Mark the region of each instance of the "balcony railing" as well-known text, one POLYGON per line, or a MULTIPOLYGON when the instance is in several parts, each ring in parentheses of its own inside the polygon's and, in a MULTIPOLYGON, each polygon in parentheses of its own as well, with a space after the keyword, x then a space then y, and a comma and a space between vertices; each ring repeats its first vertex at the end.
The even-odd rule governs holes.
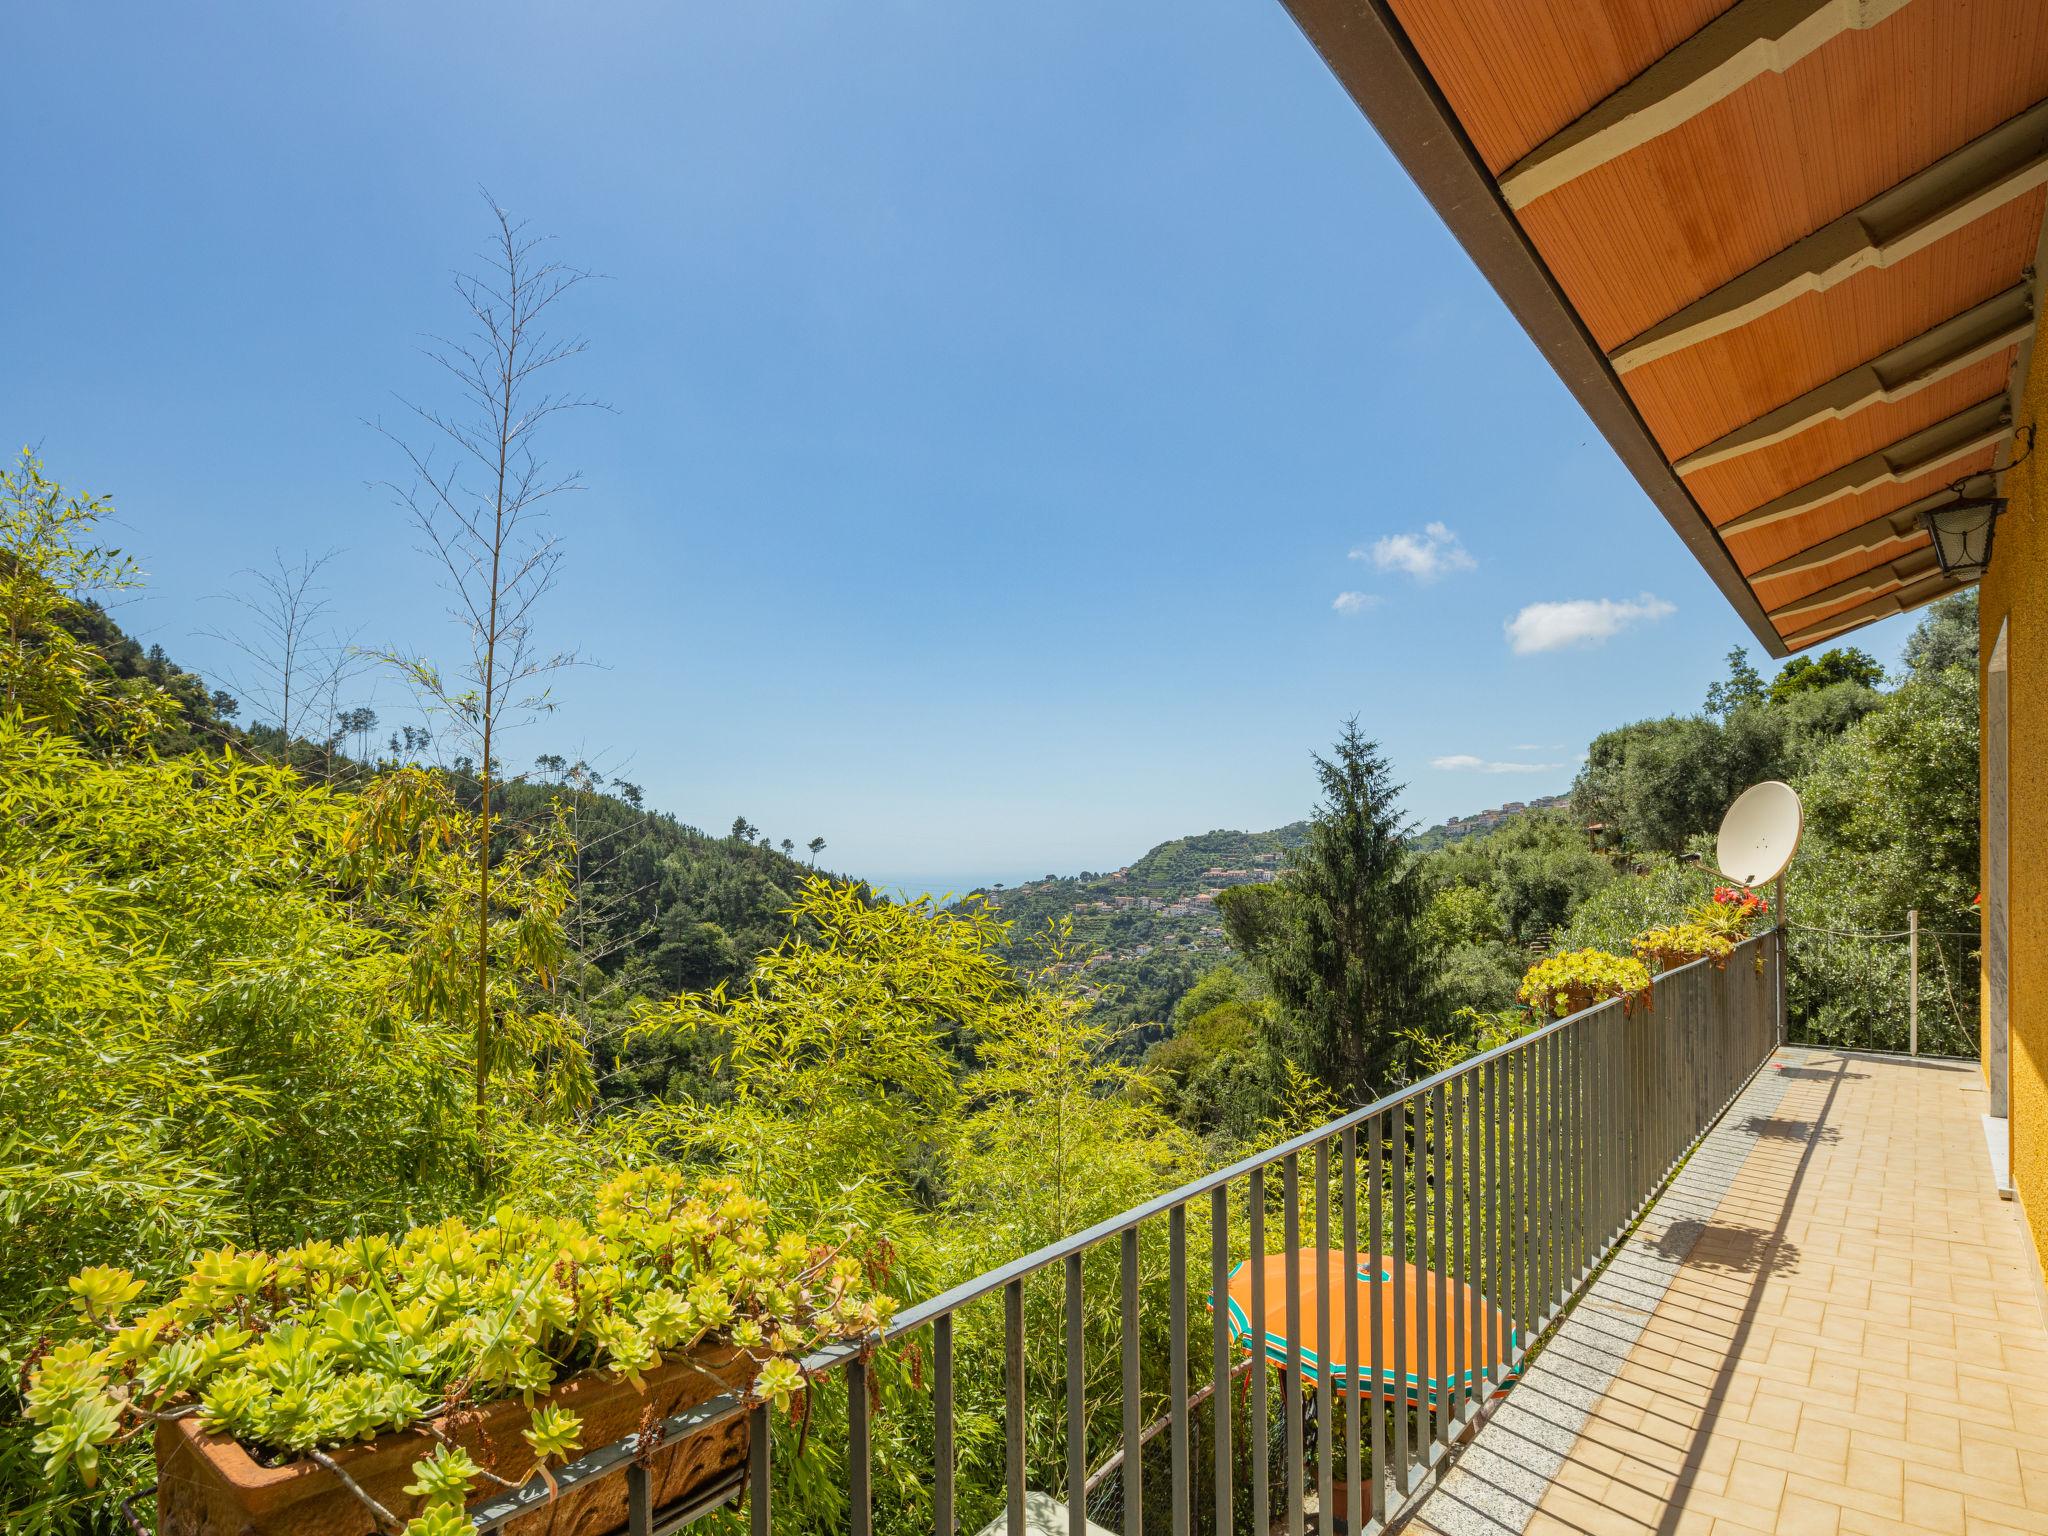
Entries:
MULTIPOLYGON (((956 1533, 955 1320, 969 1305, 1001 1296, 1007 1533, 1025 1536, 1029 1487, 1102 1488, 1089 1463, 1083 1262, 1114 1244, 1120 1317, 1121 1438, 1107 1482, 1121 1482, 1121 1532, 1268 1531, 1381 1531, 1423 1494, 1436 1467, 1500 1395, 1689 1151, 1779 1044, 1782 1014, 1778 934, 1748 939, 1720 969, 1703 961, 1657 977, 1649 1001, 1608 1001, 1564 1019, 908 1308, 868 1348, 829 1350, 806 1363, 816 1379, 846 1378, 846 1526, 856 1536, 873 1532, 871 1379, 877 1349, 916 1342, 931 1362, 930 1516, 937 1536, 956 1533), (1025 1284, 1050 1271, 1064 1283, 1064 1466, 1027 1460, 1025 1284), (1158 1223, 1166 1227, 1167 1345, 1163 1361, 1141 1349, 1140 1239, 1158 1223), (1261 1334, 1273 1371, 1251 1368, 1242 1405, 1234 1401, 1244 1353, 1224 1299, 1240 1271, 1250 1283, 1240 1328, 1261 1334), (1191 1434, 1190 1355, 1207 1352, 1207 1455, 1198 1459, 1191 1434), (1144 1411, 1164 1366, 1164 1432, 1144 1411), (1206 1225, 1208 1260, 1191 1271, 1190 1228, 1206 1225), (1278 1303, 1278 1332, 1258 1329, 1269 1303, 1278 1303), (1322 1274, 1341 1276, 1336 1298, 1322 1274)), ((655 1536, 743 1494, 754 1536, 768 1536, 776 1488, 768 1410, 727 1396, 583 1458, 557 1475, 561 1486, 622 1472, 629 1481, 632 1536, 655 1536), (685 1507, 653 1509, 640 1453, 745 1411, 754 1415, 749 1467, 685 1507)), ((545 1499, 532 1488, 475 1509, 475 1528, 490 1532, 545 1499)), ((1085 1534, 1088 1497, 1077 1491, 1065 1507, 1071 1536, 1085 1534)))

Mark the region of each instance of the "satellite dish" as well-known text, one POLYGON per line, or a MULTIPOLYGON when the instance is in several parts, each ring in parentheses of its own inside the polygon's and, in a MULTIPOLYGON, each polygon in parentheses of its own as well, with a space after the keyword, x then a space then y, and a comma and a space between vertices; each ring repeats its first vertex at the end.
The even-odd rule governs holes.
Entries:
POLYGON ((1726 878, 1753 889, 1781 875, 1796 851, 1803 827, 1803 810, 1797 793, 1784 782, 1768 781, 1751 787, 1735 800, 1724 816, 1717 841, 1717 863, 1726 878))

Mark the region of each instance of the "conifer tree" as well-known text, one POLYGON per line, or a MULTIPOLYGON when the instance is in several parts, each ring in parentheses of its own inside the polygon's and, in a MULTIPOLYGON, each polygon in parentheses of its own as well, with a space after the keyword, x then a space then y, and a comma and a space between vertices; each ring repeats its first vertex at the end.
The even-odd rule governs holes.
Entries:
POLYGON ((1293 853, 1279 882, 1236 887, 1219 897, 1230 939, 1264 976, 1292 1026, 1294 1054, 1337 1093, 1359 1104, 1398 1085, 1412 1067, 1413 1037, 1436 1032, 1440 1024, 1431 960, 1417 927, 1426 901, 1404 842, 1405 833, 1386 759, 1348 720, 1331 758, 1314 758, 1322 795, 1304 845, 1293 853))

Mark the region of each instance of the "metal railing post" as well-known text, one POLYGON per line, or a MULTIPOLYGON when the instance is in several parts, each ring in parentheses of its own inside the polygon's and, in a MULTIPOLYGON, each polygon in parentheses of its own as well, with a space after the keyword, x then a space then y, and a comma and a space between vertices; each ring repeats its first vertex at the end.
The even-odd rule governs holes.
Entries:
POLYGON ((1908 912, 1909 981, 1908 986, 1909 1008, 1909 1056, 1918 1057, 1919 1025, 1919 913, 1916 907, 1908 912))

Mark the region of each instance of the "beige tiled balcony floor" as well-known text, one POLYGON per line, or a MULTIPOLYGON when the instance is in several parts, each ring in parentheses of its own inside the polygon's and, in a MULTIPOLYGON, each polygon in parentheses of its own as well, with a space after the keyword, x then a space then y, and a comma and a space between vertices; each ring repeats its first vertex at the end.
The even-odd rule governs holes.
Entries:
MULTIPOLYGON (((1660 1298, 1628 1318, 1627 1295, 1603 1284, 1567 1325, 1617 1338, 1614 1357, 1570 1415, 1585 1413, 1535 1507, 1474 1489, 1491 1455, 1517 1459, 1513 1427, 1490 1425, 1480 1435, 1489 1455, 1474 1456, 1421 1511, 1415 1530, 1732 1535, 1919 1531, 1954 1536, 2048 1531, 2048 1342, 2017 1207, 1995 1197, 1980 1121, 1985 1097, 1975 1068, 1796 1050, 1781 1053, 1702 1147, 1695 1163, 1727 1162, 1695 1209, 1706 1218, 1665 1222, 1657 1239, 1676 1262, 1660 1298)), ((1546 1359, 1518 1389, 1540 1404, 1546 1359)), ((1541 1449, 1523 1429, 1524 1460, 1541 1449)))

